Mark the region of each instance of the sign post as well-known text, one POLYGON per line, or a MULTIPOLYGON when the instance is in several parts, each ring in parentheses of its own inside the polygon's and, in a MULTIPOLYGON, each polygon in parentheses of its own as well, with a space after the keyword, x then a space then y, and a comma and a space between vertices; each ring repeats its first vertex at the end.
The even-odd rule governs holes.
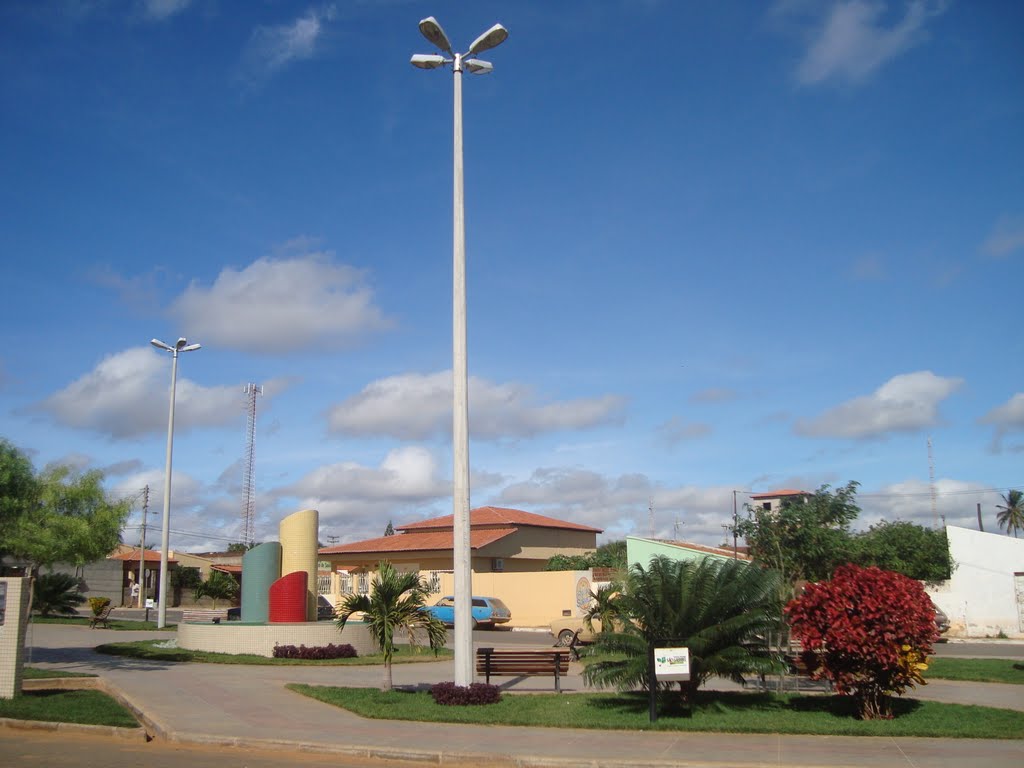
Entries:
POLYGON ((690 660, 688 647, 656 647, 652 641, 648 650, 650 703, 649 710, 650 723, 657 721, 657 707, 656 702, 658 683, 662 681, 686 681, 690 679, 690 660))

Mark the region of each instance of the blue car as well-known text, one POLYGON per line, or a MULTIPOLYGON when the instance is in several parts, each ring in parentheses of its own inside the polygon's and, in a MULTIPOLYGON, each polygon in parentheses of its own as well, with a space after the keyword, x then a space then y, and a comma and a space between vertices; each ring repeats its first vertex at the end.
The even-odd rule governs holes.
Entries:
MULTIPOLYGON (((472 601, 472 616, 474 628, 481 625, 491 626, 509 622, 511 618, 511 613, 505 604, 498 598, 473 596, 472 601)), ((435 604, 421 609, 430 613, 446 625, 450 627, 454 626, 454 596, 447 596, 442 598, 435 604)))

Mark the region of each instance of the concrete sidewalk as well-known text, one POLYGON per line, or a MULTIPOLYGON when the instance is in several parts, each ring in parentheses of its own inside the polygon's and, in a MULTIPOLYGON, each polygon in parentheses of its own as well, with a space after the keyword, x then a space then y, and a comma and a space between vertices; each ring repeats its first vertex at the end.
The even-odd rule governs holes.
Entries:
MULTIPOLYGON (((155 637, 151 632, 119 632, 58 625, 36 625, 31 633, 33 665, 100 674, 140 713, 155 736, 173 741, 326 751, 370 758, 411 759, 441 765, 471 764, 605 768, 656 766, 908 766, 921 768, 1024 765, 1024 741, 833 737, 602 731, 548 728, 479 726, 368 720, 293 693, 284 687, 287 682, 353 686, 378 686, 382 671, 375 667, 251 667, 141 662, 96 654, 91 648, 99 643, 155 637)), ((919 697, 1024 709, 1024 694, 1018 686, 934 682, 914 693, 919 697)), ((395 666, 395 685, 421 687, 452 678, 451 661, 395 666)), ((551 691, 550 680, 531 678, 502 686, 520 692, 551 691)), ((568 691, 583 689, 581 677, 572 674, 563 684, 568 691)))

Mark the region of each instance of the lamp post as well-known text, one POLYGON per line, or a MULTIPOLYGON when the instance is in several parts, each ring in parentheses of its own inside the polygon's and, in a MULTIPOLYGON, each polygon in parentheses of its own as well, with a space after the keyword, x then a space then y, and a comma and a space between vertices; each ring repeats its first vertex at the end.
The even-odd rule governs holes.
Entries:
POLYGON ((454 77, 453 228, 453 557, 455 614, 454 631, 454 683, 466 687, 473 682, 471 601, 470 489, 469 484, 468 426, 468 379, 467 360, 463 146, 461 77, 464 68, 474 75, 492 72, 493 66, 488 62, 473 58, 476 54, 500 45, 508 36, 507 30, 497 23, 475 40, 465 54, 455 53, 444 31, 432 16, 419 22, 419 28, 424 37, 447 56, 432 54, 415 54, 410 62, 420 69, 435 69, 451 63, 454 77))
POLYGON ((166 626, 167 588, 171 478, 177 364, 179 353, 200 349, 200 343, 189 344, 185 338, 179 338, 173 347, 154 338, 150 343, 157 348, 172 353, 172 366, 166 456, 163 507, 161 554, 159 580, 158 629, 166 626))

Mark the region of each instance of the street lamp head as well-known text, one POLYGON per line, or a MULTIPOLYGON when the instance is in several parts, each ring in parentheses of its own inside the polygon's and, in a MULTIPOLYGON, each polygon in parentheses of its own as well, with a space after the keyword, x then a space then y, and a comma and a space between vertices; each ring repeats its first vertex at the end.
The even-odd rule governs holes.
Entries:
POLYGON ((443 30, 434 17, 431 16, 424 19, 419 22, 419 29, 425 38, 442 51, 452 55, 452 48, 448 38, 443 30))
POLYGON ((441 67, 448 61, 445 57, 434 54, 416 54, 411 57, 410 64, 422 69, 433 69, 441 67))
POLYGON ((153 346, 164 351, 173 352, 174 348, 159 340, 154 338, 150 342, 153 346))
POLYGON ((477 38, 471 45, 467 53, 471 55, 479 53, 488 50, 497 46, 504 42, 508 36, 508 31, 500 24, 496 24, 489 29, 477 38))
POLYGON ((472 74, 487 74, 493 71, 493 65, 489 62, 477 59, 467 59, 462 62, 466 69, 472 74))
POLYGON ((180 348, 179 352, 184 352, 197 350, 201 348, 201 344, 197 343, 193 343, 180 348))
POLYGON ((176 343, 176 348, 180 350, 187 344, 187 339, 181 336, 176 343))

